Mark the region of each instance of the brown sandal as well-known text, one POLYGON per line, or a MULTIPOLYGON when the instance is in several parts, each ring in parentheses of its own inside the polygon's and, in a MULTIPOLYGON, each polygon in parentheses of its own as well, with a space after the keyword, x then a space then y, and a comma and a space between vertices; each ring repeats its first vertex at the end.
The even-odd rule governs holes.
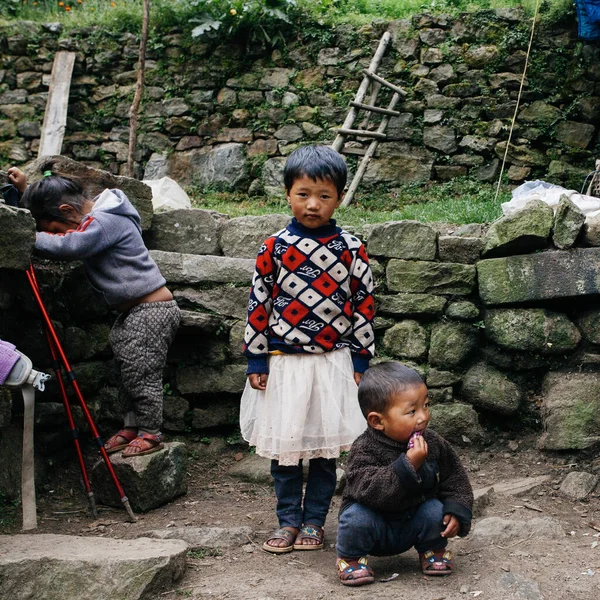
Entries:
POLYGON ((162 442, 162 433, 152 434, 141 432, 126 446, 122 453, 123 457, 127 458, 145 455, 156 452, 164 448, 164 444, 162 442))
POLYGON ((122 429, 108 439, 104 444, 104 449, 106 450, 107 454, 111 454, 123 449, 136 438, 138 434, 135 430, 127 429, 122 429), (125 444, 119 440, 119 438, 126 440, 125 444))
POLYGON ((448 550, 442 549, 434 551, 430 550, 419 554, 422 571, 425 575, 436 576, 443 576, 450 575, 454 569, 454 563, 452 557, 452 552, 448 550))
POLYGON ((348 559, 340 558, 336 561, 339 574, 339 578, 342 585, 351 586, 357 586, 374 583, 374 572, 372 568, 368 567, 368 561, 367 557, 362 557, 358 559, 348 559))
POLYGON ((266 541, 264 542, 262 547, 264 551, 276 554, 290 553, 294 548, 294 540, 296 539, 296 535, 294 532, 284 528, 280 528, 270 535, 266 541), (280 539, 286 542, 286 546, 274 546, 268 543, 270 541, 280 539))
POLYGON ((305 525, 301 527, 301 528, 295 540, 293 547, 294 550, 318 550, 324 548, 324 531, 321 526, 305 525), (304 544, 302 540, 316 540, 317 544, 304 544))

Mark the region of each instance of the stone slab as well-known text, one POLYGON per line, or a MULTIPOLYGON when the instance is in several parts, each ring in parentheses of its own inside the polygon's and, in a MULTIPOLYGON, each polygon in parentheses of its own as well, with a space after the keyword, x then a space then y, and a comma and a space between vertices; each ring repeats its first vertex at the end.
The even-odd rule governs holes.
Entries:
POLYGON ((252 529, 247 526, 239 526, 226 528, 218 527, 177 527, 166 529, 152 530, 142 533, 140 537, 145 537, 163 540, 182 540, 187 543, 189 550, 200 549, 220 549, 236 547, 247 544, 253 533, 252 529))
POLYGON ((218 283, 250 283, 254 271, 255 261, 251 259, 225 257, 208 255, 204 256, 171 252, 166 252, 154 249, 150 254, 157 264, 162 274, 169 283, 184 283, 191 284, 207 282, 218 283))
POLYGON ((477 269, 480 297, 486 305, 496 305, 600 294, 600 248, 579 248, 566 251, 557 251, 482 260, 477 263, 477 269))
POLYGON ((386 272, 388 290, 398 292, 450 294, 463 295, 469 294, 475 289, 475 266, 455 263, 442 263, 419 261, 411 261, 396 259, 391 259, 388 264, 386 272))
POLYGON ((246 377, 246 364, 230 364, 221 369, 216 369, 203 366, 189 366, 178 369, 177 374, 177 387, 182 394, 218 393, 220 392, 235 393, 241 393, 245 387, 246 377))
POLYGON ((381 314, 404 315, 433 315, 431 316, 441 315, 447 303, 447 299, 443 297, 430 294, 398 294, 394 295, 376 295, 376 301, 378 305, 377 312, 381 314))
POLYGON ((535 537, 539 539, 559 539, 565 536, 564 529, 558 520, 549 517, 535 518, 525 521, 521 521, 499 518, 501 517, 490 517, 481 520, 476 523, 471 534, 473 540, 487 540, 491 538, 504 540, 518 538, 524 538, 535 537))
POLYGON ((272 214, 259 216, 246 216, 234 218, 223 225, 220 234, 220 245, 225 256, 242 258, 255 259, 262 244, 269 236, 284 228, 290 221, 290 216, 283 214, 272 214))
POLYGON ((220 286, 206 290, 199 290, 188 288, 173 291, 174 297, 180 306, 190 306, 193 308, 199 308, 214 312, 220 315, 233 317, 245 320, 247 315, 247 307, 249 296, 249 286, 240 287, 220 286))
POLYGON ((227 220, 226 216, 213 211, 191 208, 193 209, 178 209, 155 214, 153 220, 153 225, 146 237, 147 247, 152 249, 189 254, 208 255, 220 255, 219 230, 227 220))
POLYGON ((499 495, 516 496, 517 497, 526 494, 539 486, 551 480, 551 476, 547 475, 540 475, 542 476, 520 478, 502 481, 474 490, 474 494, 477 498, 492 489, 499 495))
POLYGON ((133 544, 128 540, 48 534, 25 535, 0 535, 0 595, 4 598, 18 598, 30 600, 39 600, 84 598, 88 600, 105 600, 109 599, 134 600, 159 596, 182 578, 186 567, 187 542, 180 540, 161 540, 142 538, 139 543, 133 544))
POLYGON ((370 255, 397 258, 430 261, 435 259, 437 251, 437 232, 431 227, 415 221, 398 221, 375 225, 372 230, 368 242, 368 251, 370 255))

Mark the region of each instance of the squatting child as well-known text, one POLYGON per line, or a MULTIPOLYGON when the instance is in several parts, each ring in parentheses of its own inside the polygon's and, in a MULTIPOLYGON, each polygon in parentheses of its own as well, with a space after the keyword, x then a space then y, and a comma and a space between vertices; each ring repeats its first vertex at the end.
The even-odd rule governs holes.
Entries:
POLYGON ((374 582, 374 574, 368 563, 367 555, 392 555, 404 552, 414 546, 419 555, 422 572, 427 575, 449 575, 454 567, 451 551, 446 550, 448 538, 467 535, 471 527, 473 494, 466 472, 452 446, 438 434, 427 428, 430 419, 427 387, 417 372, 397 362, 384 362, 370 368, 361 379, 358 393, 360 406, 369 428, 354 442, 349 454, 346 473, 347 478, 340 511, 336 549, 338 573, 342 584, 355 586, 374 582))
POLYGON ((335 150, 324 146, 305 146, 291 153, 284 168, 284 184, 293 219, 287 227, 268 238, 259 250, 249 302, 244 351, 248 359, 247 382, 242 398, 240 420, 243 438, 256 447, 257 454, 272 459, 271 470, 274 479, 279 527, 264 543, 263 550, 274 553, 285 553, 294 550, 315 550, 323 547, 323 528, 336 484, 336 459, 367 426, 357 401, 357 386, 374 352, 372 278, 366 251, 358 239, 339 228, 331 217, 342 200, 347 174, 345 162, 335 150), (302 460, 310 461, 304 499, 302 460))
POLYGON ((37 223, 36 248, 44 255, 60 260, 82 260, 89 281, 111 307, 121 312, 110 332, 110 344, 121 371, 122 384, 127 395, 123 428, 107 440, 104 446, 108 453, 120 452, 126 457, 148 454, 163 447, 160 429, 163 417, 163 393, 162 378, 167 352, 180 322, 180 311, 164 279, 142 240, 140 216, 122 191, 105 189, 97 198, 87 199, 80 181, 56 174, 50 161, 42 167, 43 178, 27 188, 24 174, 16 168, 9 169, 9 177, 23 195, 22 205, 30 210, 37 223))

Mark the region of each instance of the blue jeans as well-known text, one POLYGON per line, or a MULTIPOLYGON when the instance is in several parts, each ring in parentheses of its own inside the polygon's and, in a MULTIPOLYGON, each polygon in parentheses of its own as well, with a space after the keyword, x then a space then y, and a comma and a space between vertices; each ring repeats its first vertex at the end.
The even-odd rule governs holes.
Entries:
POLYGON ((340 514, 336 549, 338 557, 356 559, 370 554, 379 556, 400 554, 414 546, 418 552, 442 549, 446 547, 448 541, 440 535, 445 528, 442 522, 444 516, 442 503, 436 499, 431 499, 418 506, 405 512, 400 518, 390 519, 358 503, 352 504, 340 514))
POLYGON ((280 527, 291 527, 300 528, 304 523, 323 527, 336 486, 336 459, 317 458, 309 460, 309 469, 303 503, 302 498, 303 476, 302 461, 296 466, 281 466, 275 459, 271 463, 271 473, 274 479, 275 492, 277 497, 277 513, 280 527))

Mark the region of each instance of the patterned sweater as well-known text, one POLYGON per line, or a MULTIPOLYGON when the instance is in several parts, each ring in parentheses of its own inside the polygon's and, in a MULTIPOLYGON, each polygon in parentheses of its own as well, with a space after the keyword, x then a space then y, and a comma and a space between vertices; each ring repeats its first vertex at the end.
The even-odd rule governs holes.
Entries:
POLYGON ((313 229, 307 228, 294 219, 287 227, 268 238, 259 250, 249 301, 244 351, 248 359, 248 373, 268 373, 267 357, 269 353, 321 353, 349 347, 355 372, 364 372, 374 351, 374 335, 372 322, 374 317, 373 280, 367 255, 363 245, 357 238, 337 227, 333 218, 328 225, 313 229))
POLYGON ((381 432, 370 427, 355 440, 350 451, 346 471, 346 481, 340 513, 351 504, 357 502, 385 515, 389 519, 399 518, 407 509, 417 506, 430 498, 438 498, 444 504, 444 514, 453 514, 460 523, 459 537, 467 535, 471 527, 473 499, 472 486, 456 452, 448 442, 433 430, 427 428, 423 434, 428 446, 428 457, 421 467, 416 471, 406 456, 407 445, 393 440, 381 432))

